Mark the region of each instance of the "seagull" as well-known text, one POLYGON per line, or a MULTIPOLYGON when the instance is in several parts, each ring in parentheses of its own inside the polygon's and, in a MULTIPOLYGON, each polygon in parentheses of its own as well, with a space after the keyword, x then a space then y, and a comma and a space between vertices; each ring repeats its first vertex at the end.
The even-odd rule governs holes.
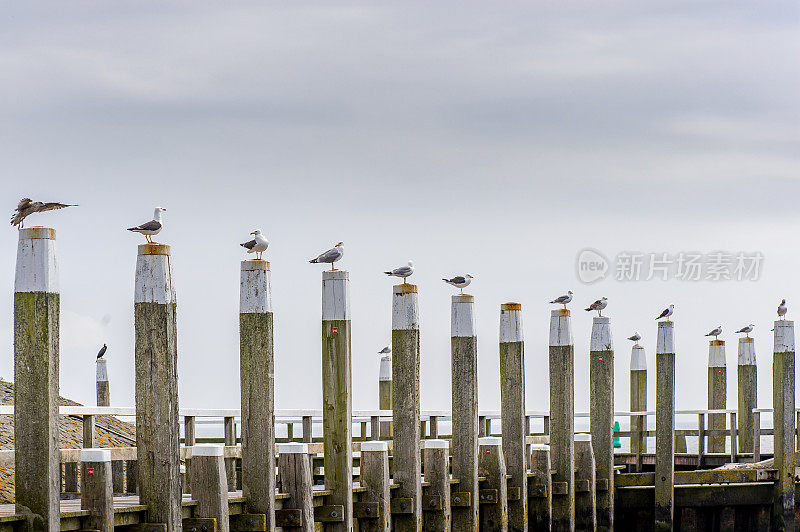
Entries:
POLYGON ((599 316, 602 316, 602 311, 607 305, 607 297, 602 297, 602 298, 592 303, 589 307, 584 310, 588 311, 597 310, 599 316))
POLYGON ((99 359, 103 357, 107 350, 107 346, 105 343, 102 348, 99 351, 96 358, 99 360, 99 359))
POLYGON ((786 300, 782 299, 778 307, 777 308, 777 313, 779 317, 779 319, 783 320, 785 315, 786 315, 788 309, 786 304, 786 300))
POLYGON ((390 346, 386 346, 381 350, 377 353, 384 356, 388 356, 391 354, 391 350, 392 351, 390 346))
POLYGON ((566 305, 571 302, 573 293, 570 289, 565 296, 563 295, 549 302, 552 304, 560 304, 564 305, 564 309, 566 309, 566 305))
POLYGON ((344 253, 343 242, 338 242, 334 247, 324 252, 317 257, 313 259, 309 260, 309 263, 327 263, 331 264, 331 271, 335 270, 333 264, 341 259, 344 253))
POLYGON ((384 273, 390 276, 394 276, 396 277, 403 278, 403 283, 406 283, 406 278, 410 276, 414 273, 414 268, 413 261, 409 260, 406 266, 402 266, 394 269, 390 271, 385 271, 384 273))
POLYGON ((463 288, 467 287, 471 282, 473 278, 470 274, 466 274, 463 276, 455 276, 450 279, 443 278, 442 280, 449 284, 458 288, 461 290, 461 294, 463 294, 463 288))
POLYGON ((77 205, 52 202, 47 203, 41 202, 35 202, 28 198, 21 199, 16 208, 10 222, 12 226, 18 226, 19 230, 23 228, 23 222, 26 217, 34 213, 60 209, 77 205))
POLYGON ((714 336, 716 341, 717 339, 718 341, 718 336, 723 333, 722 332, 722 325, 718 326, 704 336, 714 336))
POLYGON ((633 332, 635 333, 631 336, 627 338, 627 339, 632 341, 636 343, 638 343, 638 341, 643 337, 637 332, 633 332))
POLYGON ((659 316, 654 319, 658 320, 663 318, 667 318, 666 322, 667 321, 670 321, 669 318, 673 313, 674 311, 674 304, 670 304, 668 308, 663 310, 659 316))
POLYGON ((155 243, 151 237, 158 234, 161 230, 163 226, 162 223, 162 212, 166 212, 166 209, 157 206, 154 211, 154 219, 135 227, 128 228, 127 230, 140 233, 146 237, 148 243, 153 244, 155 243))
POLYGON ((749 333, 753 331, 755 326, 754 324, 750 324, 736 331, 736 333, 745 333, 749 339, 749 333))
POLYGON ((247 253, 256 253, 256 260, 262 260, 262 255, 264 251, 266 251, 269 245, 269 241, 262 234, 260 230, 256 230, 250 233, 250 234, 255 236, 253 240, 240 244, 240 245, 248 250, 247 253))

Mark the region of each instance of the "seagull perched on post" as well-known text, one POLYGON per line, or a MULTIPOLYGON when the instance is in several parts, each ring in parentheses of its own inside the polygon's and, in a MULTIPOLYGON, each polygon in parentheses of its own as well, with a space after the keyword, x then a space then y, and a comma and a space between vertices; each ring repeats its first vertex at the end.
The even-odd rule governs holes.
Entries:
POLYGON ((391 354, 391 350, 392 351, 390 346, 386 346, 377 353, 384 356, 388 356, 391 354))
POLYGON ((460 289, 462 295, 463 293, 463 288, 467 287, 471 282, 473 278, 470 274, 466 274, 463 276, 455 276, 450 279, 443 278, 442 280, 451 285, 456 287, 460 289))
POLYGON ((103 357, 107 350, 107 346, 105 343, 102 348, 99 351, 96 358, 99 360, 99 359, 103 357))
POLYGON ((158 234, 161 230, 163 226, 162 223, 162 212, 166 212, 166 209, 157 206, 154 211, 154 219, 135 227, 128 228, 127 230, 140 233, 146 237, 148 243, 155 244, 151 237, 158 234))
POLYGON ((718 336, 723 333, 722 332, 722 325, 718 326, 704 336, 710 337, 708 336, 714 336, 716 341, 717 339, 718 341, 718 336))
POLYGON ((753 331, 755 326, 754 324, 750 324, 736 331, 736 333, 745 333, 748 338, 749 338, 749 333, 753 331))
POLYGON ((785 319, 785 316, 788 310, 785 299, 782 299, 778 307, 777 308, 777 313, 779 317, 781 320, 785 319))
POLYGON ((35 202, 28 198, 22 198, 15 209, 10 222, 12 226, 18 226, 19 230, 23 228, 25 218, 34 213, 60 209, 77 205, 54 202, 45 203, 37 201, 35 202))
POLYGON ((264 251, 266 251, 269 245, 269 241, 262 234, 260 230, 256 230, 250 233, 250 234, 255 236, 253 240, 240 244, 240 245, 248 250, 247 253, 256 253, 256 260, 262 260, 262 255, 264 251))
POLYGON ((602 311, 607 305, 607 297, 602 297, 601 299, 597 300, 591 304, 584 310, 588 311, 597 310, 598 312, 598 316, 602 316, 602 311))
POLYGON ((414 268, 413 261, 409 260, 406 266, 402 266, 389 271, 384 272, 386 275, 398 277, 403 279, 404 285, 407 281, 405 280, 414 273, 414 268))
POLYGON ((674 304, 670 304, 669 307, 663 310, 660 315, 655 318, 656 321, 661 319, 666 317, 666 321, 670 321, 669 317, 673 314, 674 310, 674 304))
POLYGON ((636 344, 638 344, 638 341, 641 340, 642 336, 637 332, 634 332, 634 334, 626 339, 633 341, 636 344))
POLYGON ((331 264, 331 271, 335 270, 333 264, 341 259, 343 255, 344 251, 343 246, 343 242, 338 242, 334 247, 324 252, 317 257, 313 259, 309 260, 309 263, 327 263, 331 264))
POLYGON ((573 293, 570 289, 565 296, 563 295, 549 302, 549 303, 554 304, 562 304, 566 310, 566 305, 571 302, 573 293))

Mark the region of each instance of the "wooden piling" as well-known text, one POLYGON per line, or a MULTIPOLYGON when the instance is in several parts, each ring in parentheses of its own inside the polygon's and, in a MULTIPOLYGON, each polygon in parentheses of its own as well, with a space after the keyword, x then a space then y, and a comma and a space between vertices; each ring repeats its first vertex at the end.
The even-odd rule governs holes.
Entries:
POLYGON ((398 498, 410 499, 411 512, 394 515, 393 526, 396 531, 422 531, 421 486, 420 414, 420 383, 419 375, 420 355, 419 318, 417 286, 412 284, 400 284, 393 287, 392 312, 392 354, 391 361, 392 379, 390 383, 395 393, 392 402, 394 430, 393 462, 394 481, 400 485, 394 496, 398 498))
POLYGON ((596 489, 592 486, 592 493, 596 495, 596 524, 598 529, 604 531, 614 529, 614 437, 613 433, 614 421, 614 354, 609 317, 594 317, 591 334, 590 349, 590 415, 591 445, 595 467, 596 489))
POLYGON ((329 504, 343 506, 344 521, 325 523, 325 530, 333 532, 349 532, 353 529, 352 458, 351 324, 349 272, 340 270, 323 271, 322 296, 322 357, 324 470, 326 488, 332 492, 328 498, 329 504))
POLYGON ((140 502, 147 507, 147 522, 166 524, 166 532, 179 532, 182 526, 177 369, 177 343, 176 302, 169 246, 160 244, 144 244, 139 246, 136 269, 135 299, 136 432, 140 502))
POLYGON ((31 526, 38 530, 55 532, 60 530, 60 470, 58 417, 59 367, 59 325, 60 305, 54 229, 42 227, 32 227, 19 230, 14 292, 14 381, 15 500, 18 513, 24 511, 34 515, 31 526))
MULTIPOLYGON (((632 347, 630 365, 630 412, 647 412, 647 367, 645 349, 640 344, 636 344, 632 347)), ((647 419, 643 414, 630 417, 631 434, 630 445, 631 452, 636 458, 635 471, 641 472, 642 457, 647 451, 646 441, 647 419)))
POLYGON ((529 504, 529 530, 538 530, 551 531, 552 513, 552 481, 550 453, 550 446, 543 444, 533 444, 531 452, 531 471, 533 475, 529 484, 530 499, 529 504))
MULTIPOLYGON (((384 410, 390 410, 393 408, 392 373, 392 355, 386 355, 381 357, 379 369, 379 409, 384 410)), ((388 439, 392 437, 392 421, 380 421, 379 438, 383 438, 388 439)))
POLYGON ((193 480, 192 485, 192 497, 197 503, 195 517, 216 519, 216 532, 226 532, 230 531, 229 520, 228 485, 224 460, 224 447, 220 445, 196 445, 192 447, 191 475, 193 480))
POLYGON ((450 483, 448 441, 439 439, 424 440, 424 479, 428 486, 424 495, 423 512, 423 523, 425 532, 449 532, 451 528, 452 511, 451 506, 451 490, 450 483))
MULTIPOLYGON (((725 342, 721 340, 711 340, 709 344, 708 367, 708 386, 707 390, 708 398, 708 410, 725 410, 727 405, 727 380, 726 361, 725 342)), ((725 453, 725 438, 726 417, 725 413, 708 413, 708 428, 713 431, 708 437, 708 443, 707 448, 709 453, 725 453)))
POLYGON ((565 309, 551 310, 549 343, 550 399, 550 457, 553 469, 552 527, 553 531, 571 531, 575 529, 574 442, 574 350, 570 316, 570 312, 565 309))
POLYGON ((738 383, 738 445, 740 453, 753 453, 753 411, 757 406, 757 371, 754 341, 752 337, 739 338, 738 347, 738 365, 737 369, 738 383))
POLYGON ((778 471, 778 480, 775 485, 775 491, 773 515, 773 530, 795 530, 795 486, 794 477, 796 464, 795 441, 795 341, 793 321, 777 319, 774 324, 773 387, 774 466, 778 471))
POLYGON ((596 472, 596 463, 593 448, 593 435, 579 434, 575 436, 575 480, 576 530, 594 531, 598 529, 597 511, 596 472))
MULTIPOLYGON (((196 445, 196 416, 184 416, 184 447, 191 447, 196 445)), ((186 469, 184 487, 184 493, 191 493, 191 458, 187 458, 185 461, 186 469)))
POLYGON ((105 358, 101 358, 96 360, 96 400, 97 406, 104 407, 110 406, 110 387, 107 368, 107 362, 105 358))
POLYGON ((656 426, 655 503, 654 515, 655 521, 655 531, 672 530, 674 514, 674 426, 675 404, 675 366, 674 321, 663 321, 658 323, 656 359, 656 426))
POLYGON ((477 347, 477 343, 474 313, 474 298, 470 295, 453 295, 452 299, 451 312, 451 354, 452 376, 452 475, 459 480, 457 490, 461 498, 469 498, 468 505, 460 505, 453 508, 452 523, 453 529, 466 532, 477 530, 479 525, 479 503, 477 463, 478 443, 477 347))
POLYGON ((240 366, 242 461, 242 488, 248 513, 265 514, 269 531, 274 525, 275 499, 273 495, 276 481, 274 456, 275 440, 274 417, 274 360, 273 315, 270 262, 262 260, 245 260, 241 262, 240 281, 240 366))
POLYGON ((95 449, 90 448, 81 450, 81 460, 82 464, 81 475, 82 480, 81 493, 81 509, 89 512, 89 516, 84 521, 85 528, 102 532, 114 532, 114 517, 111 460, 110 451, 106 449, 95 449))
POLYGON ((287 443, 278 445, 278 461, 281 483, 279 491, 286 494, 290 497, 283 501, 282 510, 276 511, 276 525, 304 532, 314 532, 314 518, 312 489, 313 483, 307 443, 287 443))
POLYGON ((479 454, 478 463, 479 475, 485 478, 483 487, 480 491, 480 527, 481 531, 491 532, 508 531, 508 505, 507 472, 505 458, 503 454, 503 446, 502 439, 497 437, 484 437, 479 439, 479 454))
MULTIPOLYGON (((393 523, 397 518, 409 514, 399 514, 393 517, 390 512, 389 467, 388 444, 382 440, 361 443, 360 475, 360 485, 367 490, 360 501, 368 503, 359 519, 359 532, 388 532, 392 530, 400 530, 393 523), (373 511, 373 505, 377 504, 377 511, 373 511)), ((395 475, 397 475, 397 458, 395 454, 395 475)), ((396 498, 409 499, 402 494, 398 494, 396 498)), ((404 530, 409 530, 407 521, 404 530)))
POLYGON ((528 527, 528 492, 526 437, 524 347, 521 304, 517 303, 506 303, 501 305, 500 313, 499 342, 501 397, 501 415, 503 452, 508 473, 511 477, 508 481, 509 491, 519 491, 519 497, 508 501, 508 525, 511 532, 526 531, 528 527))

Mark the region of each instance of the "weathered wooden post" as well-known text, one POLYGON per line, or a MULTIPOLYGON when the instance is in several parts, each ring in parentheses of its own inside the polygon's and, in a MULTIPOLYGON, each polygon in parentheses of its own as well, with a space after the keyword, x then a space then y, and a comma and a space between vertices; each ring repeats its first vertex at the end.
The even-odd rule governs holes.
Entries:
POLYGON ((507 470, 511 476, 507 484, 509 493, 513 495, 508 502, 508 523, 510 531, 524 531, 528 529, 528 491, 526 439, 524 347, 521 304, 517 303, 506 303, 501 305, 499 341, 501 398, 501 415, 503 452, 505 457, 507 470))
POLYGON ((595 466, 596 490, 593 485, 591 490, 596 500, 596 524, 599 530, 613 530, 614 512, 614 439, 613 433, 614 419, 614 354, 609 317, 594 317, 591 334, 590 349, 590 418, 591 444, 595 466))
POLYGON ((794 474, 796 465, 795 440, 795 341, 793 321, 785 320, 776 320, 774 324, 773 390, 774 466, 778 471, 778 478, 774 500, 773 519, 773 530, 795 530, 795 491, 794 474))
POLYGON ((224 460, 224 447, 220 445, 196 445, 192 447, 191 476, 193 480, 192 485, 192 498, 197 501, 196 515, 201 518, 215 519, 217 532, 226 532, 230 531, 229 520, 228 485, 224 460))
MULTIPOLYGON (((647 412, 647 365, 644 347, 637 343, 632 347, 630 365, 630 412, 647 412)), ((642 457, 647 451, 646 443, 647 419, 646 415, 631 416, 630 425, 632 435, 630 441, 631 452, 636 458, 636 464, 635 468, 637 472, 641 472, 642 457)))
MULTIPOLYGON (((392 384, 392 358, 391 353, 381 357, 379 369, 379 409, 384 410, 391 410, 393 407, 392 397, 393 399, 392 384)), ((384 438, 388 439, 392 437, 392 421, 382 421, 379 428, 380 438, 384 438)))
POLYGON ((104 532, 114 532, 114 521, 112 477, 110 454, 109 449, 94 449, 90 448, 81 450, 82 469, 81 474, 82 481, 81 492, 81 509, 89 511, 90 515, 85 521, 85 526, 89 529, 104 532))
POLYGON ((576 468, 575 481, 576 529, 581 530, 593 531, 598 529, 597 514, 597 494, 594 488, 596 481, 596 465, 592 442, 593 436, 578 433, 575 437, 575 464, 576 468))
POLYGON ((480 490, 480 530, 485 531, 508 531, 508 507, 507 472, 501 437, 484 437, 479 439, 479 456, 478 460, 479 474, 485 478, 484 484, 485 488, 480 490))
POLYGON ((529 530, 551 530, 552 494, 552 483, 550 451, 549 445, 541 444, 533 444, 531 454, 531 472, 535 475, 531 478, 529 489, 531 499, 529 503, 529 530))
POLYGON ((738 349, 738 365, 737 369, 738 383, 738 441, 740 453, 753 453, 753 411, 757 406, 757 375, 756 356, 754 346, 754 339, 750 337, 739 338, 738 349))
POLYGON ((658 322, 658 330, 656 356, 656 429, 655 484, 655 531, 673 529, 674 503, 674 435, 675 387, 675 367, 674 322, 670 321, 658 322))
POLYGON ((182 528, 178 401, 176 299, 173 283, 169 246, 161 244, 143 244, 138 247, 135 289, 136 432, 140 502, 147 507, 147 522, 166 524, 167 532, 179 532, 182 528))
MULTIPOLYGON (((725 410, 727 405, 727 380, 726 361, 725 342, 721 340, 711 340, 709 344, 708 367, 708 410, 725 410)), ((708 418, 708 428, 713 432, 708 437, 708 452, 713 453, 725 453, 725 437, 726 417, 725 413, 709 413, 708 418)))
MULTIPOLYGON (((359 532, 388 532, 394 529, 393 522, 396 518, 390 514, 389 467, 388 444, 383 441, 371 441, 361 443, 360 478, 360 485, 367 489, 362 499, 363 503, 355 503, 362 511, 360 516, 356 511, 359 520, 359 532)), ((409 506, 412 501, 408 501, 409 506)))
POLYGON ((283 502, 283 509, 276 511, 276 526, 310 532, 314 532, 314 522, 311 463, 308 456, 308 443, 287 443, 278 445, 278 461, 281 482, 280 491, 289 495, 288 499, 283 502))
POLYGON ((34 529, 54 532, 60 530, 60 469, 58 416, 59 368, 59 327, 60 305, 54 229, 43 227, 32 227, 19 230, 14 292, 14 378, 15 500, 18 512, 26 510, 34 515, 31 525, 34 529))
POLYGON ((423 504, 423 512, 424 530, 434 532, 449 532, 451 528, 451 521, 452 515, 451 504, 448 441, 439 439, 430 439, 424 441, 424 480, 428 485, 423 504))
POLYGON ((477 530, 479 524, 478 457, 477 340, 474 313, 474 298, 470 295, 453 295, 452 299, 451 314, 452 411, 452 475, 459 480, 457 491, 453 495, 453 507, 452 524, 453 530, 466 531, 477 530))
POLYGON ((552 530, 557 531, 571 531, 575 529, 574 442, 574 350, 570 314, 569 310, 563 309, 551 310, 549 342, 550 406, 550 457, 554 471, 552 497, 552 530))
POLYGON ((334 532, 348 532, 353 529, 352 458, 352 422, 350 289, 349 272, 340 270, 323 271, 322 296, 322 356, 324 464, 325 486, 333 493, 328 498, 330 504, 343 506, 343 521, 326 523, 325 529, 334 532))
POLYGON ((393 461, 394 481, 401 485, 393 497, 407 500, 412 512, 395 515, 392 520, 394 529, 398 531, 422 531, 421 486, 420 412, 419 368, 420 360, 419 316, 417 286, 412 284, 400 284, 393 287, 392 312, 392 379, 390 383, 395 393, 392 401, 394 432, 393 461))
POLYGON ((96 400, 97 406, 102 407, 110 406, 110 387, 107 366, 107 362, 105 358, 100 358, 96 360, 96 400))
POLYGON ((274 416, 274 360, 273 315, 270 262, 263 260, 242 260, 241 264, 240 281, 240 364, 242 459, 242 488, 248 513, 265 514, 268 531, 274 526, 275 496, 275 468, 274 459, 275 439, 274 416))

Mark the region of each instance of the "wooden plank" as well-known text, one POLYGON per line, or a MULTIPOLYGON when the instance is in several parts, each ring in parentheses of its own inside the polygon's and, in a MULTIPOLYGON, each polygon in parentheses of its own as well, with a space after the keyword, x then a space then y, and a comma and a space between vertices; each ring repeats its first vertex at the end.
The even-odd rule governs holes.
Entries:
POLYGON ((596 505, 597 499, 595 487, 596 475, 596 468, 592 442, 592 438, 584 434, 580 434, 575 436, 575 516, 576 529, 585 530, 596 530, 598 525, 596 505))
POLYGON ((552 467, 555 472, 553 479, 552 504, 552 530, 573 530, 575 526, 575 505, 574 476, 575 462, 573 437, 574 433, 574 353, 570 315, 569 311, 564 309, 551 310, 549 351, 550 391, 550 456, 552 467), (563 494, 556 487, 564 486, 565 490, 563 494))
POLYGON ((314 513, 312 497, 312 482, 311 467, 308 452, 308 443, 292 443, 290 444, 279 444, 278 466, 280 473, 280 492, 288 494, 288 499, 283 501, 282 506, 285 510, 297 510, 301 515, 293 525, 305 532, 314 532, 314 513))
POLYGON ((217 520, 213 518, 184 518, 182 522, 183 532, 215 532, 217 529, 217 520))
POLYGON ((266 531, 267 517, 263 514, 257 514, 243 513, 243 514, 230 515, 230 532, 261 532, 266 531))
POLYGON ((318 506, 314 508, 315 520, 316 522, 327 523, 342 523, 345 521, 344 508, 342 505, 326 505, 322 506, 318 506))
POLYGON ((424 461, 424 480, 427 485, 423 490, 424 495, 422 500, 424 530, 441 531, 446 531, 451 529, 452 512, 451 507, 451 493, 449 469, 449 445, 446 440, 436 439, 425 440, 423 453, 424 461))
MULTIPOLYGON (((678 471, 674 472, 674 485, 711 484, 733 484, 753 482, 768 482, 777 480, 777 470, 773 469, 715 469, 713 470, 678 471)), ((618 474, 615 482, 618 487, 653 486, 655 481, 655 473, 624 473, 618 474)))
MULTIPOLYGON (((359 523, 359 530, 366 532, 388 532, 392 529, 393 517, 390 513, 389 464, 388 447, 385 442, 364 442, 361 447, 360 474, 360 484, 366 490, 362 495, 362 501, 376 504, 376 509, 370 512, 370 518, 359 523)), ((413 499, 410 504, 413 512, 413 499)), ((399 422, 396 426, 400 426, 399 422)))
POLYGON ((479 440, 479 454, 478 469, 479 475, 485 479, 482 484, 483 488, 479 491, 480 515, 481 530, 489 531, 507 531, 509 527, 508 514, 507 477, 506 462, 503 453, 502 439, 497 437, 484 437, 479 440))
POLYGON ((192 498, 198 503, 195 511, 196 517, 216 519, 218 532, 229 532, 230 527, 229 521, 228 487, 222 445, 195 445, 192 451, 191 469, 192 467, 192 498))
POLYGON ((528 491, 529 495, 529 528, 533 530, 551 530, 552 496, 552 478, 549 446, 541 444, 534 444, 531 451, 531 470, 533 474, 529 479, 528 491))

